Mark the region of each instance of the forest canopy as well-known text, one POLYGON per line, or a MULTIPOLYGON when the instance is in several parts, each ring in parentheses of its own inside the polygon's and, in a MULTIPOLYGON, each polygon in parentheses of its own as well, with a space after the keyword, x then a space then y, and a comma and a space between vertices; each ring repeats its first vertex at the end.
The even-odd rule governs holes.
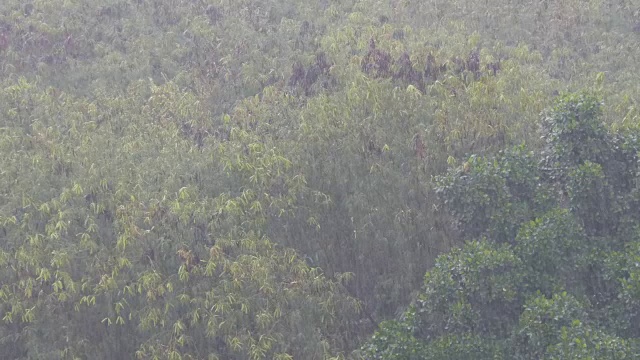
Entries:
POLYGON ((640 294, 639 109, 640 3, 613 0, 517 2, 499 0, 405 1, 106 0, 7 0, 0 2, 0 357, 4 359, 540 359, 617 359, 638 357, 640 294))

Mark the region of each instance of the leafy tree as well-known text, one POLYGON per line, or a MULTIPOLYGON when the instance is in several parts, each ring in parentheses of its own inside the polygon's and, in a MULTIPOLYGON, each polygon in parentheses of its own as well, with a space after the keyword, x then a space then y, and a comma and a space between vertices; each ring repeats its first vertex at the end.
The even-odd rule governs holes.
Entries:
POLYGON ((110 357, 169 358, 331 358, 354 348, 360 329, 359 302, 345 293, 344 286, 349 274, 326 277, 320 269, 310 267, 294 250, 275 245, 265 234, 265 219, 272 213, 287 212, 308 189, 292 170, 289 161, 273 150, 267 149, 242 129, 233 128, 228 143, 204 147, 182 133, 182 124, 162 117, 169 112, 194 118, 204 116, 200 107, 170 85, 137 84, 126 97, 105 99, 115 116, 108 125, 99 126, 91 111, 92 105, 66 94, 58 97, 24 81, 3 92, 4 97, 21 92, 21 98, 34 98, 60 117, 38 119, 39 106, 14 115, 30 126, 11 128, 12 133, 29 132, 20 142, 3 136, 2 181, 13 189, 3 194, 2 232, 0 310, 2 318, 0 353, 11 358, 106 358, 110 357), (88 121, 80 121, 78 114, 90 117, 88 121), (26 162, 38 165, 34 168, 23 166, 26 162))
POLYGON ((363 350, 368 357, 383 359, 405 358, 409 359, 492 358, 509 354, 519 359, 634 358, 638 353, 638 336, 628 317, 635 313, 635 296, 629 293, 634 276, 626 261, 636 247, 638 225, 637 212, 629 213, 622 221, 609 216, 616 213, 617 204, 635 204, 638 146, 632 145, 621 147, 619 143, 634 144, 635 134, 612 134, 598 122, 599 104, 596 98, 585 93, 563 95, 545 116, 543 130, 548 146, 536 155, 520 148, 499 154, 493 159, 475 157, 437 180, 437 190, 443 205, 450 213, 463 236, 488 236, 439 257, 435 267, 425 275, 424 287, 417 300, 401 321, 384 324, 363 350), (446 353, 432 357, 443 344, 442 338, 449 339, 446 353), (622 194, 614 184, 633 184, 633 189, 622 194), (517 233, 500 231, 504 222, 517 229, 517 233), (466 349, 475 344, 483 344, 475 355, 466 349), (513 211, 515 202, 521 203, 526 212, 513 211), (629 170, 616 173, 612 168, 629 170), (473 221, 473 226, 465 227, 467 221, 473 221), (551 197, 555 191, 561 196, 551 197))

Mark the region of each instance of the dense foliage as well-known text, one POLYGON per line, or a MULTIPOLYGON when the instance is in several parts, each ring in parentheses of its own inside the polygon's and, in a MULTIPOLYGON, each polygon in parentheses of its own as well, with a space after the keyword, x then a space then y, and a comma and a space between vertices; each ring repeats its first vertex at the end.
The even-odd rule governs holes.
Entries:
POLYGON ((489 359, 509 357, 515 359, 635 359, 640 353, 640 334, 637 322, 639 293, 630 293, 628 289, 637 287, 637 281, 634 270, 640 244, 639 130, 612 134, 600 121, 600 105, 595 97, 579 93, 562 96, 543 118, 543 138, 548 141, 540 152, 528 152, 521 146, 489 158, 472 157, 461 166, 450 169, 446 175, 437 178, 436 192, 453 219, 452 226, 463 236, 475 240, 438 258, 435 267, 426 273, 423 289, 414 305, 406 312, 401 320, 384 323, 363 350, 373 359, 489 359))
POLYGON ((441 359, 469 356, 501 357, 517 345, 519 353, 561 358, 605 358, 590 349, 633 355, 638 300, 637 175, 638 74, 640 14, 637 2, 619 0, 515 2, 504 1, 322 0, 316 2, 236 0, 5 0, 0 2, 0 349, 0 359, 124 359, 322 359, 414 356, 441 359), (563 97, 538 120, 559 93, 586 88, 604 102, 584 93, 563 97))

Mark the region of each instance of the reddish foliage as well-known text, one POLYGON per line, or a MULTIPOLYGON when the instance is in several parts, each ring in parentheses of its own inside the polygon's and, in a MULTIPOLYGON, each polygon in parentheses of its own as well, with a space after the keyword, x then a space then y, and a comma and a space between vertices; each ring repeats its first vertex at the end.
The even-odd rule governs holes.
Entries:
POLYGON ((369 50, 367 54, 364 58, 362 62, 362 69, 366 74, 371 75, 375 77, 389 77, 391 73, 390 71, 391 61, 392 63, 391 57, 389 53, 376 49, 375 40, 372 38, 369 43, 369 50))

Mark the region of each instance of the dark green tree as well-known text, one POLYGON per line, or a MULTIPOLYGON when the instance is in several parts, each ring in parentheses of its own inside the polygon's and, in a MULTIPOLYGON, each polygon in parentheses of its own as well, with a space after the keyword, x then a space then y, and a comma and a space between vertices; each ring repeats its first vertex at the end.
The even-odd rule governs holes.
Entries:
POLYGON ((435 267, 426 274, 422 292, 401 320, 383 324, 363 350, 367 357, 378 359, 488 359, 510 357, 518 359, 607 359, 636 358, 640 353, 638 331, 631 318, 637 316, 638 294, 635 290, 635 266, 630 263, 638 246, 638 232, 640 221, 636 208, 638 180, 638 149, 635 133, 613 133, 600 122, 600 104, 596 97, 583 92, 561 96, 544 116, 542 130, 547 143, 542 152, 525 152, 523 147, 501 153, 493 158, 471 157, 468 162, 437 179, 436 191, 453 220, 451 224, 463 237, 480 240, 467 242, 462 247, 440 256, 435 267))

